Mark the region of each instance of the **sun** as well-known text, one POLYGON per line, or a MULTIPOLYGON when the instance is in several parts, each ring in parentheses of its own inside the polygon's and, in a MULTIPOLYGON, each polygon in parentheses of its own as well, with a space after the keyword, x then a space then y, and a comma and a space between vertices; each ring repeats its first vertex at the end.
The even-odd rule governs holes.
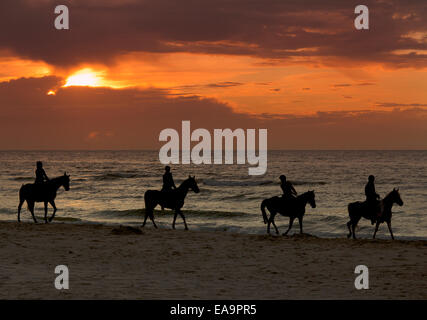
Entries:
POLYGON ((68 77, 64 86, 62 87, 77 86, 89 86, 93 87, 101 85, 102 77, 100 77, 99 73, 96 72, 89 68, 87 68, 79 71, 68 77))

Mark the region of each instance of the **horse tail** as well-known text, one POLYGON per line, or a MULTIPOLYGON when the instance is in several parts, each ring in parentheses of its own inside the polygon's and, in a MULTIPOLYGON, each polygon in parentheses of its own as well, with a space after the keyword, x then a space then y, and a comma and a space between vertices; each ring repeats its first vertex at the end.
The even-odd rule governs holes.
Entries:
POLYGON ((268 221, 268 219, 267 214, 265 210, 267 199, 266 199, 262 201, 261 205, 260 209, 261 208, 263 218, 264 222, 265 225, 268 221))

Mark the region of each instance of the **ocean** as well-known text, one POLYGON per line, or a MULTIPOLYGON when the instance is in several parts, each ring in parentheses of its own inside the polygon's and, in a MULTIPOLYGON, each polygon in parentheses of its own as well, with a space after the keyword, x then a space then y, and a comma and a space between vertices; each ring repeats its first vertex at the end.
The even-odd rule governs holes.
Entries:
MULTIPOLYGON (((394 206, 392 223, 394 235, 401 239, 427 239, 427 151, 268 151, 268 172, 262 176, 249 176, 247 165, 172 165, 172 172, 177 186, 190 175, 195 175, 200 191, 197 195, 190 191, 183 208, 190 230, 211 230, 255 234, 265 234, 266 228, 261 217, 260 204, 263 199, 281 194, 279 175, 285 174, 300 194, 310 190, 315 190, 317 207, 313 209, 307 204, 303 232, 322 237, 345 237, 347 233, 346 224, 348 220, 347 206, 349 202, 364 200, 364 188, 368 175, 375 174, 377 192, 383 197, 395 187, 399 187, 404 206, 394 206)), ((54 222, 119 224, 139 226, 143 222, 144 192, 149 189, 161 190, 164 167, 158 160, 158 151, 0 151, 1 173, 0 178, 0 220, 17 221, 18 190, 22 184, 34 182, 35 161, 42 160, 48 177, 53 178, 66 172, 71 175, 70 191, 59 190, 56 200, 58 210, 54 222)), ((155 217, 159 227, 171 228, 173 215, 169 209, 162 212, 156 212, 155 217)), ((361 220, 357 234, 361 237, 372 237, 373 228, 368 220, 361 220)), ((278 215, 275 221, 281 233, 286 231, 289 219, 278 215)), ((379 238, 390 238, 387 228, 383 223, 378 234, 379 238)), ((25 205, 21 220, 31 222, 31 216, 25 205)), ((43 217, 43 205, 39 202, 36 206, 36 216, 43 217)), ((183 228, 182 219, 177 217, 177 228, 183 228)), ((290 233, 299 232, 298 221, 290 233)), ((149 220, 147 228, 153 228, 149 220)))

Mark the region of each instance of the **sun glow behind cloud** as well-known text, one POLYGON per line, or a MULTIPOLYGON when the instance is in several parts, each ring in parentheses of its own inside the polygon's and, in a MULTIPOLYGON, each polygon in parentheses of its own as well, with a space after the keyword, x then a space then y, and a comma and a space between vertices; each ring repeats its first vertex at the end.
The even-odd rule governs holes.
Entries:
POLYGON ((101 86, 103 85, 103 81, 102 73, 93 71, 93 70, 89 68, 85 68, 85 69, 80 70, 67 78, 65 85, 62 87, 77 86, 88 86, 92 87, 101 86))

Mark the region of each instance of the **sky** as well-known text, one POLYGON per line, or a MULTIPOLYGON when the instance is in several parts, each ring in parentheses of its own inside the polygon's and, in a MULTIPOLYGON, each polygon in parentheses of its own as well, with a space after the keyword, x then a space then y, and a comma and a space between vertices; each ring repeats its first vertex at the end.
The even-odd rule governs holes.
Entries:
POLYGON ((157 149, 162 145, 158 140, 161 129, 169 128, 180 130, 182 120, 190 120, 192 128, 268 129, 268 148, 273 149, 427 149, 427 6, 424 0, 363 1, 369 8, 370 30, 356 30, 354 26, 354 8, 359 2, 344 0, 262 0, 190 0, 63 0, 1 0, 0 8, 0 149, 31 149, 42 150, 65 149, 157 149), (70 13, 70 30, 56 30, 54 7, 59 4, 67 5, 70 13))

